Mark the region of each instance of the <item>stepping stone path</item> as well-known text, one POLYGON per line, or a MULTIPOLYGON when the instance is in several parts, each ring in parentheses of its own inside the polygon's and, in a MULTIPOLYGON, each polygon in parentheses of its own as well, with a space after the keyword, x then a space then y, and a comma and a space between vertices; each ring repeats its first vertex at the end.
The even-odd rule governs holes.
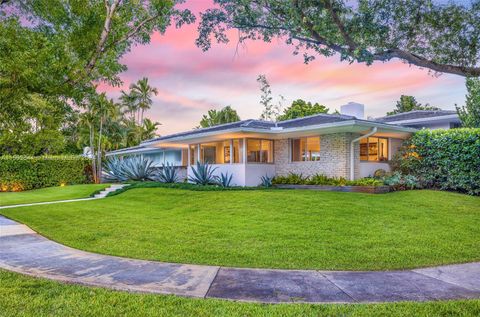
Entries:
MULTIPOLYGON (((228 268, 213 266, 178 264, 129 259, 92 253, 74 249, 50 240, 36 233, 26 226, 0 215, 0 268, 28 275, 72 283, 110 288, 118 290, 176 295, 205 298, 213 298, 266 303, 297 302, 314 303, 357 303, 440 300, 480 298, 480 262, 401 271, 370 271, 365 272, 351 271, 282 270, 260 269, 228 268)), ((119 189, 121 185, 115 185, 95 196, 86 200, 103 198, 109 192, 119 189)))

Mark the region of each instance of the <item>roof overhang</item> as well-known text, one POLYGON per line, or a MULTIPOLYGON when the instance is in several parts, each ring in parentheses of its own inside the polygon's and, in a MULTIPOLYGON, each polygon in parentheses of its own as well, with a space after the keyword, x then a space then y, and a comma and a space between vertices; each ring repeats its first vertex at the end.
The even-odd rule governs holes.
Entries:
POLYGON ((305 136, 314 134, 317 135, 339 133, 355 133, 366 134, 372 128, 376 126, 378 130, 377 135, 387 137, 406 138, 418 129, 407 127, 361 120, 348 120, 345 121, 300 127, 286 128, 276 128, 264 129, 243 127, 239 127, 217 131, 206 132, 202 132, 181 136, 174 136, 165 139, 148 141, 142 144, 148 146, 165 146, 193 144, 223 140, 227 139, 248 137, 253 138, 259 138, 280 139, 305 136))
POLYGON ((168 147, 164 147, 154 146, 142 148, 127 148, 119 150, 108 152, 104 155, 107 156, 125 155, 138 154, 142 154, 154 152, 158 152, 159 150, 163 151, 170 150, 177 150, 179 149, 175 146, 169 145, 168 147))
POLYGON ((461 121, 458 115, 459 114, 451 114, 453 115, 448 115, 432 117, 424 118, 410 119, 394 121, 390 121, 389 123, 394 124, 417 124, 424 123, 445 122, 459 122, 461 121))

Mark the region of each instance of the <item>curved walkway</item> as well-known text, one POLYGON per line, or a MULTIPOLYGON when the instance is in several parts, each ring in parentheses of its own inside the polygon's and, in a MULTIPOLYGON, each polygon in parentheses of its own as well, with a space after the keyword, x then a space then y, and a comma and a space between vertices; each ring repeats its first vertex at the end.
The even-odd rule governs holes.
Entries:
POLYGON ((215 266, 188 265, 129 259, 86 252, 70 248, 42 237, 26 226, 0 216, 0 268, 44 278, 87 285, 105 287, 121 290, 178 295, 205 298, 214 298, 271 303, 288 302, 333 303, 415 301, 480 298, 480 262, 403 271, 374 271, 370 272, 340 271, 284 270, 226 268, 215 266))

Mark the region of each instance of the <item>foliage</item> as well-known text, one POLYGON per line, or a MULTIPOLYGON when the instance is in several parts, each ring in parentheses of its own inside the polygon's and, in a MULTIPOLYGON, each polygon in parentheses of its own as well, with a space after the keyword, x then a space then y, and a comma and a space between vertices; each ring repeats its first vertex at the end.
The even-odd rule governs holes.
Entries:
POLYGON ((439 130, 422 130, 414 134, 402 147, 398 156, 395 157, 394 168, 403 174, 416 176, 420 181, 422 187, 429 188, 434 188, 464 192, 474 195, 480 195, 480 129, 460 128, 461 129, 439 130))
POLYGON ((372 178, 364 178, 356 180, 351 181, 346 179, 342 177, 329 177, 325 175, 321 174, 316 174, 309 177, 305 177, 300 174, 291 173, 285 176, 276 176, 271 183, 276 184, 301 185, 316 185, 339 186, 382 186, 383 182, 379 180, 372 178))
POLYGON ((153 167, 153 161, 147 159, 140 156, 128 156, 121 159, 114 157, 109 158, 104 165, 102 174, 105 180, 112 181, 122 182, 129 181, 146 181, 155 179, 155 171, 153 167))
POLYGON ((273 177, 267 176, 269 175, 263 175, 265 176, 261 176, 261 186, 265 188, 269 188, 272 187, 272 183, 273 177))
POLYGON ((431 106, 428 104, 423 105, 416 100, 413 96, 402 95, 399 100, 396 104, 396 108, 392 111, 391 112, 387 112, 387 116, 398 114, 415 110, 442 110, 439 108, 431 106))
POLYGON ((27 156, 0 156, 0 191, 19 191, 70 184, 81 184, 91 182, 92 176, 91 161, 81 156, 39 156, 35 157, 27 156))
POLYGON ((212 109, 208 111, 207 115, 203 115, 203 116, 200 122, 200 127, 204 128, 218 125, 240 121, 240 118, 235 109, 231 108, 231 106, 227 106, 219 110, 212 109))
POLYGON ((275 121, 280 114, 281 107, 284 100, 283 96, 280 96, 280 100, 278 103, 274 103, 273 100, 271 88, 269 83, 265 75, 259 75, 256 81, 260 84, 261 96, 260 104, 262 105, 263 109, 260 119, 262 120, 275 121))
MULTIPOLYGON (((190 11, 176 8, 182 0, 124 1, 117 0, 101 1, 72 1, 50 0, 14 1, 0 1, 0 101, 0 155, 11 154, 35 155, 65 153, 80 153, 83 147, 89 144, 88 126, 79 126, 78 111, 96 93, 96 85, 103 83, 118 86, 122 83, 118 75, 128 68, 120 62, 122 57, 136 45, 147 44, 153 32, 164 33, 172 23, 179 27, 186 23, 192 23, 195 18, 190 11)), ((118 129, 118 122, 104 123, 107 139, 99 141, 105 146, 118 147, 129 139, 130 130, 124 133, 118 129)), ((149 86, 143 78, 134 87, 136 104, 143 109, 149 106, 143 86, 149 86), (146 85, 139 85, 144 81, 146 85)), ((139 129, 134 129, 135 135, 140 135, 139 129)), ((144 122, 139 119, 138 127, 144 122)), ((134 137, 137 144, 140 137, 134 137)))
POLYGON ((480 128, 480 78, 467 78, 466 82, 467 92, 466 101, 466 105, 461 107, 456 107, 460 118, 462 122, 462 127, 473 128, 480 128))
POLYGON ((233 178, 233 174, 228 174, 228 172, 226 173, 221 173, 219 178, 218 176, 218 179, 217 184, 223 188, 227 188, 231 187, 231 183, 233 178))
POLYGON ((238 30, 240 44, 252 40, 262 40, 266 42, 274 42, 278 39, 294 47, 294 55, 303 52, 305 62, 312 61, 316 54, 328 57, 338 53, 341 60, 351 63, 357 62, 369 65, 376 61, 384 62, 399 58, 405 62, 437 72, 451 73, 463 76, 479 76, 480 47, 478 37, 480 33, 480 5, 478 1, 468 2, 453 2, 443 3, 431 0, 421 1, 401 1, 395 0, 373 1, 335 1, 331 0, 313 1, 294 1, 214 0, 217 6, 203 12, 196 44, 204 50, 209 50, 212 39, 226 44, 229 40, 226 34, 232 28, 238 30))
POLYGON ((386 170, 382 169, 378 169, 374 171, 373 177, 376 179, 380 179, 386 176, 387 176, 387 174, 386 170))
POLYGON ((217 183, 217 179, 214 175, 214 173, 217 168, 212 166, 208 163, 202 163, 198 161, 195 167, 192 166, 191 168, 193 175, 194 176, 189 176, 188 180, 196 184, 201 185, 206 185, 215 184, 217 183))
POLYGON ((311 102, 307 102, 301 99, 298 99, 292 102, 291 106, 283 110, 283 114, 277 118, 278 121, 282 121, 309 116, 317 114, 325 113, 325 114, 329 112, 329 109, 324 106, 317 103, 313 104, 313 106, 311 102))
POLYGON ((391 189, 396 190, 401 190, 421 188, 421 186, 417 177, 413 175, 403 175, 399 172, 398 171, 390 175, 383 177, 383 183, 388 186, 390 186, 391 189))
POLYGON ((178 181, 178 177, 177 168, 172 164, 168 163, 166 164, 162 164, 162 169, 161 167, 160 171, 157 176, 161 183, 175 183, 178 181))

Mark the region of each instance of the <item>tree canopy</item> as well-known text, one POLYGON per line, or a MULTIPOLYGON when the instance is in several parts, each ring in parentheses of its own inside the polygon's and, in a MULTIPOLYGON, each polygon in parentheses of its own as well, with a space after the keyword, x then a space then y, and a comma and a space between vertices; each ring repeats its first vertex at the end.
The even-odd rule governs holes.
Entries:
POLYGON ((304 53, 305 62, 311 61, 316 55, 329 56, 338 54, 342 61, 365 63, 369 65, 375 62, 385 62, 397 58, 407 63, 431 70, 435 73, 449 73, 464 76, 480 76, 480 0, 473 0, 469 3, 451 2, 445 4, 430 0, 422 1, 400 0, 303 0, 281 1, 255 0, 214 0, 218 7, 203 11, 196 44, 206 51, 211 47, 212 37, 223 44, 229 41, 226 31, 233 28, 239 31, 239 42, 250 40, 262 40, 268 43, 277 38, 293 46, 293 54, 304 53))
POLYGON ((399 101, 397 101, 396 106, 394 110, 390 112, 387 112, 387 116, 415 110, 442 110, 439 108, 435 107, 428 104, 423 105, 417 101, 415 97, 412 96, 402 95, 399 101))
POLYGON ((318 103, 312 104, 311 102, 307 102, 301 99, 296 99, 298 100, 293 101, 291 105, 288 108, 284 109, 283 114, 276 118, 278 121, 282 121, 292 119, 299 118, 312 115, 323 113, 328 113, 330 110, 323 105, 321 105, 318 103))
POLYGON ((235 109, 230 106, 226 106, 220 110, 210 109, 207 114, 203 116, 200 122, 200 127, 204 128, 218 125, 228 123, 240 121, 240 118, 235 109))
POLYGON ((467 78, 466 83, 467 91, 466 102, 465 106, 459 107, 457 105, 457 111, 464 127, 476 128, 480 128, 480 78, 467 78))

